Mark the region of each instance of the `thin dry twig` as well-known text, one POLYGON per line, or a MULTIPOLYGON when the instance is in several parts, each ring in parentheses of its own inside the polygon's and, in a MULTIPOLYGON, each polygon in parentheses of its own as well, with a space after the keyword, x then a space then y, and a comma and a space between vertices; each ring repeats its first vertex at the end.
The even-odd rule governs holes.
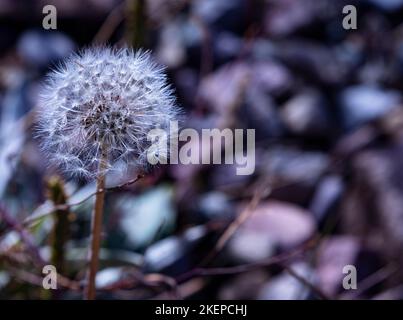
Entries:
POLYGON ((94 37, 92 41, 93 44, 105 43, 109 40, 113 33, 121 22, 123 21, 124 17, 124 11, 126 4, 127 3, 123 2, 120 4, 111 11, 98 31, 94 37))
POLYGON ((24 244, 31 256, 34 263, 40 266, 42 266, 46 264, 41 256, 38 248, 35 244, 31 236, 18 221, 7 212, 3 205, 0 204, 0 216, 5 223, 13 230, 19 234, 21 240, 24 244))
POLYGON ((244 210, 241 213, 228 227, 220 237, 212 251, 203 259, 201 264, 202 266, 207 264, 213 260, 218 253, 222 250, 228 241, 239 228, 253 213, 262 198, 270 194, 271 190, 264 181, 260 186, 257 187, 251 200, 244 210))
POLYGON ((226 275, 238 274, 257 269, 257 268, 266 267, 274 265, 280 265, 285 262, 297 257, 302 254, 316 246, 318 241, 318 237, 314 237, 300 247, 289 252, 286 252, 273 257, 258 262, 236 266, 230 267, 225 267, 205 268, 201 267, 193 269, 188 272, 181 275, 176 278, 177 283, 181 283, 189 280, 195 277, 226 275))
POLYGON ((169 293, 176 299, 182 299, 178 291, 177 283, 175 279, 166 275, 155 273, 145 275, 138 270, 127 270, 128 279, 124 279, 116 282, 112 284, 99 289, 99 291, 104 291, 110 292, 127 289, 129 290, 138 285, 142 285, 150 288, 161 287, 161 285, 168 289, 169 293))
POLYGON ((313 284, 308 280, 304 277, 296 272, 290 267, 284 264, 281 264, 281 267, 293 277, 311 290, 321 299, 324 300, 331 300, 332 298, 322 290, 318 287, 313 284))
POLYGON ((352 290, 343 294, 338 298, 342 299, 355 299, 361 295, 367 290, 379 283, 385 280, 399 270, 399 266, 393 264, 391 265, 387 265, 381 268, 364 279, 358 283, 356 290, 352 290))
MULTIPOLYGON (((15 268, 10 266, 7 270, 11 273, 18 279, 24 282, 30 283, 30 284, 38 286, 42 286, 43 284, 43 277, 39 276, 38 275, 28 271, 20 269, 15 268)), ((59 274, 57 274, 57 284, 66 289, 68 289, 74 291, 81 291, 81 287, 79 282, 69 279, 59 274)))
MULTIPOLYGON (((129 274, 135 278, 119 281, 107 287, 101 288, 100 291, 112 291, 124 289, 130 289, 137 284, 141 284, 150 287, 160 286, 162 284, 167 287, 167 291, 159 293, 157 297, 166 297, 164 294, 168 291, 175 299, 182 299, 180 291, 180 287, 189 282, 201 277, 205 277, 225 275, 233 275, 255 270, 255 269, 277 265, 284 268, 284 263, 296 258, 317 246, 319 237, 315 236, 296 249, 278 255, 255 263, 246 264, 230 267, 203 268, 201 267, 193 269, 174 278, 161 274, 152 274, 144 275, 138 272, 129 274)), ((319 294, 320 290, 313 285, 304 281, 313 291, 319 294)), ((324 293, 320 297, 325 298, 324 293)))
POLYGON ((35 217, 30 216, 26 218, 23 222, 23 226, 28 226, 32 224, 34 222, 40 219, 53 213, 58 210, 67 210, 71 208, 71 207, 78 206, 84 203, 93 197, 100 193, 105 192, 115 191, 135 183, 144 177, 144 175, 138 175, 137 177, 121 184, 112 187, 102 188, 93 193, 89 195, 83 199, 77 202, 69 204, 65 204, 54 206, 53 206, 51 210, 42 214, 34 216, 35 217))

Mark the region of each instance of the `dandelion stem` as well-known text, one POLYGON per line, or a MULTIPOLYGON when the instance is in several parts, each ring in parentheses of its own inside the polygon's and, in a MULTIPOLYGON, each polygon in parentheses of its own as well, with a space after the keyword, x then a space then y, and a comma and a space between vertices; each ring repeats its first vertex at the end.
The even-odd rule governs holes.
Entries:
POLYGON ((133 47, 138 48, 144 46, 144 42, 145 38, 144 35, 145 31, 145 12, 146 0, 127 0, 127 39, 128 43, 131 43, 133 47))
POLYGON ((91 245, 89 266, 88 273, 88 279, 85 298, 88 300, 94 300, 96 295, 96 289, 95 284, 96 274, 98 269, 101 238, 102 224, 104 204, 105 188, 105 176, 104 172, 106 160, 105 162, 106 157, 104 153, 101 161, 100 161, 96 187, 97 191, 96 195, 94 208, 92 216, 91 231, 91 245))

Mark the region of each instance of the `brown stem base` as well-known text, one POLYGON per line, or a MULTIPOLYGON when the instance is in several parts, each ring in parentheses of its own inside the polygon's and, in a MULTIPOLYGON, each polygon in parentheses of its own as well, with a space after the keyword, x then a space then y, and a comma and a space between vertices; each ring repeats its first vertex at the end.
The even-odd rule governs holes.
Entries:
POLYGON ((97 191, 96 195, 95 204, 92 217, 91 234, 91 245, 89 266, 85 296, 86 300, 94 300, 96 296, 96 291, 95 282, 96 274, 98 269, 99 261, 99 254, 101 239, 102 223, 104 203, 105 189, 105 177, 106 176, 102 175, 97 178, 97 191))

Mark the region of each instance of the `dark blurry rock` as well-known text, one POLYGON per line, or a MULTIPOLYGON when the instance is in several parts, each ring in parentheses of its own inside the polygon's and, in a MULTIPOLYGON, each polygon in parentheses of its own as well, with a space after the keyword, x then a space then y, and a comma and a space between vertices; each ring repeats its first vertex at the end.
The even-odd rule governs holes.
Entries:
POLYGON ((241 0, 226 1, 206 0, 201 0, 199 1, 193 1, 191 8, 193 14, 201 18, 210 25, 222 30, 226 30, 236 32, 242 31, 243 27, 242 21, 244 17, 245 3, 241 0))
POLYGON ((284 36, 293 32, 299 28, 307 25, 313 20, 316 14, 315 9, 316 9, 314 1, 284 0, 275 0, 270 2, 266 9, 265 22, 265 29, 268 34, 275 36, 284 36))
POLYGON ((384 115, 398 105, 401 100, 401 96, 397 91, 391 90, 387 90, 373 86, 361 85, 358 86, 350 87, 341 92, 340 97, 340 104, 342 111, 345 126, 350 129, 358 126, 364 123, 384 115))
POLYGON ((5 287, 6 287, 9 282, 11 279, 11 277, 9 273, 5 271, 0 271, 0 290, 1 290, 5 287))
POLYGON ((292 183, 299 182, 303 183, 316 182, 324 172, 328 169, 329 163, 329 159, 326 154, 319 152, 306 152, 291 148, 283 147, 272 147, 265 156, 266 161, 266 165, 265 169, 269 175, 273 177, 275 180, 285 182, 292 183))
POLYGON ((277 201, 267 201, 260 204, 249 217, 244 224, 241 225, 228 244, 228 249, 232 257, 238 260, 250 262, 255 262, 270 257, 276 249, 281 249, 285 250, 296 246, 309 238, 315 231, 316 226, 312 215, 307 211, 297 206, 277 201))
POLYGON ((275 55, 279 60, 284 62, 293 72, 297 72, 312 81, 318 81, 325 84, 332 85, 340 84, 345 81, 349 71, 347 62, 341 59, 335 50, 333 49, 311 41, 301 40, 288 40, 279 43, 275 48, 275 55))
POLYGON ((320 288, 326 293, 330 295, 336 295, 342 288, 342 280, 345 275, 343 272, 343 268, 347 265, 356 265, 356 260, 360 250, 360 245, 357 238, 350 236, 337 236, 324 241, 319 249, 317 267, 317 276, 318 274, 320 288))
POLYGON ((282 124, 275 105, 274 101, 269 94, 265 93, 263 89, 251 84, 247 90, 245 100, 245 105, 240 109, 239 114, 240 119, 242 119, 242 123, 248 128, 255 128, 256 140, 263 140, 267 138, 280 136, 284 131, 282 124))
POLYGON ((179 10, 186 4, 187 0, 146 0, 146 4, 147 16, 154 23, 158 24, 173 20, 175 16, 177 16, 179 10))
POLYGON ((262 270, 255 270, 253 271, 244 273, 239 275, 232 278, 223 285, 220 290, 217 298, 220 300, 233 300, 246 299, 244 300, 256 299, 260 287, 267 281, 268 277, 267 273, 262 270))
POLYGON ((383 117, 382 117, 378 123, 380 128, 379 129, 380 133, 386 135, 396 142, 403 141, 403 108, 399 107, 400 108, 395 108, 390 112, 389 112, 383 117))
POLYGON ((201 196, 198 205, 200 211, 206 218, 211 219, 228 219, 233 217, 234 213, 234 209, 228 197, 224 192, 213 191, 208 193, 201 196))
POLYGON ((360 66, 365 60, 365 44, 361 38, 351 37, 346 37, 342 43, 335 47, 334 52, 337 58, 336 61, 340 61, 344 66, 345 64, 352 74, 356 68, 360 66))
POLYGON ((253 43, 251 47, 252 47, 251 51, 252 55, 256 60, 265 61, 273 56, 276 51, 275 48, 275 44, 268 40, 269 39, 257 38, 253 43))
POLYGON ((207 230, 205 226, 198 226, 187 229, 183 235, 179 236, 172 236, 159 241, 147 248, 144 257, 144 272, 160 272, 162 271, 177 274, 190 269, 192 261, 191 252, 200 241, 207 233, 207 230))
POLYGON ((175 223, 176 217, 176 213, 173 204, 173 191, 171 187, 167 186, 159 186, 139 196, 124 196, 118 201, 117 206, 122 215, 119 221, 120 227, 125 235, 127 245, 131 248, 140 248, 149 244, 155 239, 166 233, 172 229, 175 223))
POLYGON ((99 288, 106 287, 111 285, 117 282, 122 278, 123 278, 124 272, 124 268, 120 267, 109 267, 111 268, 106 268, 99 271, 96 275, 96 287, 99 288))
POLYGON ((18 53, 24 60, 29 65, 41 68, 47 67, 48 65, 65 57, 71 53, 75 48, 74 42, 68 37, 62 33, 54 31, 50 32, 42 31, 27 31, 18 39, 17 48, 18 53))
MULTIPOLYGON (((257 298, 260 300, 303 300, 308 298, 311 289, 308 288, 296 278, 284 271, 279 275, 272 278, 260 289, 257 298)), ((312 269, 307 264, 302 262, 291 264, 290 268, 297 274, 312 283, 316 280, 312 269)))
POLYGON ((365 243, 360 241, 359 237, 353 236, 334 236, 325 240, 318 249, 317 271, 320 282, 320 287, 323 291, 331 296, 339 294, 348 299, 357 298, 364 298, 376 292, 379 288, 376 288, 377 282, 370 284, 364 284, 368 278, 385 265, 379 254, 368 241, 365 243), (352 266, 356 268, 357 274, 357 285, 358 293, 353 290, 347 290, 343 288, 343 280, 346 275, 346 270, 342 270, 347 266, 352 266))
POLYGON ((385 81, 386 80, 391 78, 393 74, 393 71, 389 68, 385 68, 384 62, 382 61, 376 62, 370 61, 372 62, 367 63, 362 67, 361 68, 358 75, 359 81, 363 83, 374 84, 381 83, 385 81))
POLYGON ((156 243, 148 248, 145 254, 145 269, 151 271, 160 271, 176 262, 180 259, 184 257, 186 244, 185 242, 177 237, 169 237, 156 243))
POLYGON ((13 231, 7 232, 4 235, 4 230, 3 217, 2 220, 2 228, 1 232, 2 236, 0 240, 0 249, 3 253, 9 250, 12 250, 13 247, 17 246, 20 241, 20 236, 17 231, 13 231))
POLYGON ((310 212, 312 212, 316 218, 319 223, 326 217, 330 210, 340 198, 342 193, 344 189, 344 185, 341 177, 335 175, 331 175, 323 178, 318 185, 310 205, 310 212))
POLYGON ((213 165, 207 177, 209 184, 212 188, 224 191, 230 191, 236 193, 241 194, 246 191, 245 187, 251 179, 253 175, 237 175, 237 164, 225 164, 223 165, 213 165))
POLYGON ((351 132, 348 132, 345 136, 341 137, 337 143, 334 149, 334 153, 339 156, 346 157, 361 150, 366 147, 370 145, 373 141, 375 141, 379 134, 378 130, 371 126, 363 126, 351 132))
POLYGON ((386 11, 392 11, 397 10, 403 7, 403 0, 365 0, 368 2, 376 6, 377 7, 386 11))
POLYGON ((286 67, 280 64, 269 60, 264 61, 256 62, 251 65, 252 69, 251 80, 251 86, 256 86, 265 92, 275 95, 278 95, 285 92, 286 90, 290 88, 293 82, 292 76, 286 67))
POLYGON ((215 41, 214 45, 215 49, 215 53, 219 61, 228 61, 228 59, 232 59, 239 55, 240 51, 242 47, 242 39, 238 37, 234 34, 229 32, 220 32, 216 37, 214 37, 215 41))
MULTIPOLYGON (((402 262, 401 252, 403 248, 403 202, 402 198, 403 190, 403 178, 401 168, 403 165, 403 148, 401 145, 392 147, 368 151, 363 151, 356 155, 353 161, 351 172, 351 182, 343 200, 341 209, 343 230, 348 233, 357 235, 363 238, 370 239, 386 257, 396 259, 402 262)), ((400 274, 400 278, 403 278, 403 274, 400 274)), ((400 279, 395 277, 396 280, 400 279)))
POLYGON ((197 114, 187 117, 185 122, 184 127, 187 127, 192 128, 196 130, 200 133, 203 129, 209 129, 214 128, 215 125, 217 120, 215 116, 216 115, 207 115, 201 116, 197 114))
POLYGON ((26 138, 26 132, 21 121, 23 115, 27 113, 30 107, 28 99, 27 86, 28 82, 22 70, 15 68, 7 68, 1 70, 1 77, 4 72, 4 82, 8 88, 1 96, 0 105, 0 193, 1 198, 6 188, 10 178, 14 175, 21 157, 23 151, 23 145, 26 138))
POLYGON ((185 41, 182 32, 181 23, 175 20, 162 28, 160 35, 160 39, 156 53, 160 62, 164 64, 170 68, 175 68, 179 66, 184 62, 186 58, 185 41))
POLYGON ((388 289, 372 298, 375 300, 402 300, 403 298, 403 285, 399 285, 399 286, 389 289, 388 289))
POLYGON ((249 78, 251 71, 247 64, 241 63, 237 63, 235 64, 227 64, 222 67, 212 74, 204 78, 200 86, 200 95, 219 115, 226 116, 231 116, 233 106, 238 103, 239 96, 249 78))
POLYGON ((306 90, 287 101, 287 102, 282 109, 281 115, 284 122, 291 132, 302 135, 327 136, 331 128, 329 118, 327 112, 324 98, 316 91, 312 90, 306 90))
POLYGON ((243 124, 251 128, 256 128, 257 134, 264 138, 268 136, 277 135, 281 132, 280 123, 276 112, 274 103, 269 94, 279 94, 289 88, 291 81, 291 77, 286 68, 273 62, 265 61, 267 62, 258 62, 251 64, 241 63, 229 64, 225 65, 209 76, 203 79, 200 89, 200 96, 219 116, 218 122, 223 126, 233 126, 234 117, 238 115, 243 124))
POLYGON ((272 189, 273 187, 272 196, 277 199, 303 205, 305 206, 310 200, 315 189, 318 181, 328 168, 330 163, 328 156, 324 153, 311 151, 307 152, 301 151, 293 148, 273 146, 263 155, 259 159, 257 167, 257 171, 272 177, 273 182, 272 189))
POLYGON ((228 245, 228 250, 231 257, 238 263, 248 263, 260 261, 266 259, 274 254, 276 249, 276 245, 275 241, 271 235, 262 231, 258 232, 246 228, 238 231, 229 242, 228 245))
POLYGON ((189 58, 193 57, 200 60, 200 52, 202 44, 204 40, 204 24, 200 23, 197 19, 190 19, 184 20, 181 24, 181 33, 177 36, 183 37, 186 48, 191 50, 188 55, 189 58), (197 49, 196 52, 190 49, 197 49))
MULTIPOLYGON (((395 53, 396 61, 394 61, 395 66, 394 67, 395 72, 400 73, 403 68, 403 44, 402 42, 403 34, 401 34, 398 39, 399 40, 395 40, 400 44, 395 46, 395 53)), ((393 75, 399 79, 400 78, 400 74, 393 75)))
POLYGON ((174 75, 175 79, 175 84, 178 89, 178 93, 183 99, 183 105, 191 105, 194 103, 194 99, 196 95, 198 83, 198 75, 194 69, 188 68, 180 68, 174 75))

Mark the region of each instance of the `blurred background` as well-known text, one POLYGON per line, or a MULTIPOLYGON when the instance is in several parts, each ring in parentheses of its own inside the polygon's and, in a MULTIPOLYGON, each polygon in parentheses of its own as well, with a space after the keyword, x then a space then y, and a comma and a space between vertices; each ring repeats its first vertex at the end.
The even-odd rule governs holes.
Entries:
MULTIPOLYGON (((181 106, 186 116, 184 126, 194 128, 254 128, 256 132, 256 170, 252 176, 237 176, 233 165, 173 165, 161 167, 139 181, 107 192, 100 270, 97 277, 98 299, 403 299, 403 113, 402 100, 403 78, 403 0, 127 0, 48 0, 44 1, 0 0, 0 299, 81 299, 86 266, 94 185, 59 175, 56 168, 49 168, 34 136, 35 109, 38 89, 46 73, 72 52, 86 46, 103 43, 151 49, 159 62, 165 65, 181 106), (53 264, 59 273, 57 290, 43 290, 42 266, 53 264), (44 30, 42 9, 49 3, 57 8, 57 30, 44 30), (357 6, 357 30, 345 30, 342 25, 344 5, 357 6), (342 285, 345 265, 353 265, 357 272, 357 290, 345 290, 342 285)), ((122 177, 110 177, 109 186, 126 182, 122 177)))

